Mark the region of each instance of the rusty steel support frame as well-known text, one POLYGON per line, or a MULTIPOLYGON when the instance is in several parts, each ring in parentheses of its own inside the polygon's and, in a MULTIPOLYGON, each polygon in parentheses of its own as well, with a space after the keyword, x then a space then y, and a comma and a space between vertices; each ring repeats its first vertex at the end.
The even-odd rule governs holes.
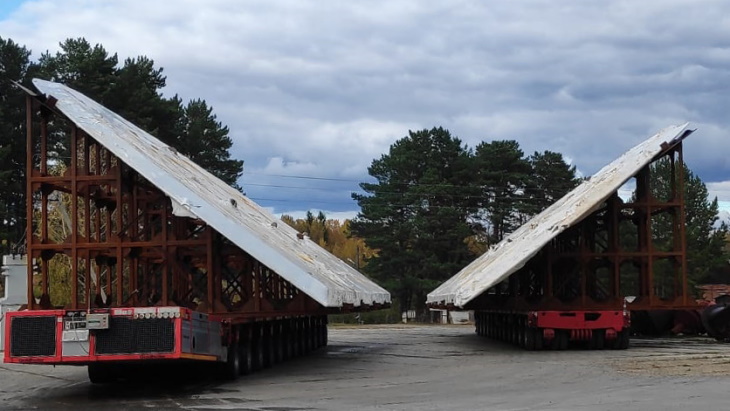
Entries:
POLYGON ((221 316, 233 323, 293 316, 326 314, 330 312, 200 220, 173 215, 171 201, 165 194, 54 109, 53 102, 30 96, 27 101, 27 251, 29 258, 28 273, 28 309, 62 308, 76 310, 112 307, 133 307, 178 305, 221 316))
POLYGON ((625 297, 632 297, 627 307, 632 310, 692 308, 696 306, 688 288, 687 273, 684 192, 684 169, 681 141, 674 145, 666 147, 654 160, 635 175, 636 185, 635 195, 630 202, 624 202, 615 192, 595 211, 574 226, 557 236, 519 270, 469 303, 464 309, 487 310, 620 310, 624 308, 625 297), (657 198, 652 193, 651 164, 666 157, 670 170, 668 198, 657 198))

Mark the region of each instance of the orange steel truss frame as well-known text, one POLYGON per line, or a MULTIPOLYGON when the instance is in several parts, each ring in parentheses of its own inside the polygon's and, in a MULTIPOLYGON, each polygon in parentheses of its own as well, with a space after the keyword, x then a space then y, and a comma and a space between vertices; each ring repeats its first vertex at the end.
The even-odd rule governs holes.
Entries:
POLYGON ((665 199, 652 194, 651 163, 635 175, 636 188, 632 199, 625 203, 615 191, 602 206, 579 223, 557 236, 519 270, 466 305, 465 309, 488 310, 622 310, 625 304, 625 297, 632 297, 626 307, 632 310, 693 308, 697 305, 689 294, 687 278, 683 159, 681 142, 667 147, 653 160, 667 159, 671 171, 668 182, 669 192, 665 199))
POLYGON ((28 309, 64 308, 69 310, 132 306, 136 307, 177 305, 221 316, 233 322, 286 316, 323 314, 329 311, 214 230, 203 221, 173 215, 170 199, 161 191, 54 109, 54 100, 30 95, 27 100, 27 252, 29 257, 28 280, 28 309))

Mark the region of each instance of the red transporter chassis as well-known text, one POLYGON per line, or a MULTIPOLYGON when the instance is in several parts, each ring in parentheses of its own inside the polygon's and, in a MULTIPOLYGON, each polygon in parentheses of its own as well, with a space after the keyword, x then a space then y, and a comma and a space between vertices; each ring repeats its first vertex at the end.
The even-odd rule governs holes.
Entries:
POLYGON ((101 361, 179 360, 225 361, 224 328, 220 320, 182 307, 145 307, 141 308, 126 308, 94 309, 88 312, 75 310, 37 310, 6 313, 5 353, 4 362, 11 363, 75 364, 80 365, 101 361), (86 321, 86 317, 107 318, 107 323, 90 325, 90 321, 86 321))
POLYGON ((552 349, 557 350, 567 349, 570 342, 587 344, 592 349, 612 348, 617 349, 626 349, 629 345, 630 312, 626 310, 557 311, 475 311, 476 334, 505 341, 518 345, 528 350, 552 349))
MULTIPOLYGON (((149 307, 92 309, 88 311, 70 310, 31 310, 6 313, 5 353, 4 361, 8 363, 88 365, 145 363, 149 362, 190 361, 218 363, 222 366, 221 375, 226 378, 235 378, 236 374, 249 372, 326 345, 327 341, 327 315, 268 318, 264 321, 254 320, 238 323, 237 319, 205 314, 182 307, 149 307)), ((92 378, 93 382, 107 382, 108 378, 92 378)))

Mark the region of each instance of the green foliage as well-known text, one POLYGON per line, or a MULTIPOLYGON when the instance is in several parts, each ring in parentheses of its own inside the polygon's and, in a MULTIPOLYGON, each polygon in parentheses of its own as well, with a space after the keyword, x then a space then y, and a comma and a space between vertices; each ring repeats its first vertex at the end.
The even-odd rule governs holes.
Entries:
POLYGON ((476 184, 480 186, 482 190, 481 200, 479 204, 483 217, 488 223, 487 237, 489 244, 497 243, 506 235, 521 225, 519 213, 524 208, 521 201, 522 195, 521 191, 527 186, 531 170, 529 162, 523 158, 523 153, 516 141, 512 140, 506 141, 481 142, 476 148, 474 161, 477 178, 476 184))
POLYGON ((112 100, 105 102, 105 106, 131 121, 141 128, 153 134, 167 142, 172 139, 162 131, 170 133, 176 133, 173 126, 179 114, 178 110, 179 100, 174 98, 168 99, 162 98, 158 92, 166 86, 166 78, 162 75, 163 69, 154 67, 154 61, 144 56, 125 59, 123 66, 116 71, 113 83, 109 84, 109 94, 114 97, 112 100))
MULTIPOLYGON (((167 99, 160 93, 167 83, 162 68, 155 67, 154 61, 144 56, 126 59, 120 67, 117 54, 111 54, 100 44, 92 45, 85 38, 68 39, 60 43, 60 50, 53 54, 45 51, 36 62, 30 61, 31 52, 11 40, 0 38, 0 183, 0 238, 15 243, 20 241, 25 231, 26 210, 25 205, 25 94, 11 83, 17 81, 32 89, 31 79, 37 77, 63 83, 89 96, 175 148, 227 183, 239 189, 236 182, 243 169, 243 161, 231 159, 229 153, 232 143, 228 128, 221 124, 203 99, 192 100, 185 106, 177 95, 167 99)), ((61 124, 49 124, 50 140, 59 156, 68 158, 67 148, 61 143, 67 128, 61 124)))
POLYGON ((46 52, 41 55, 33 74, 42 78, 62 83, 92 98, 105 106, 109 100, 115 98, 111 94, 111 87, 116 77, 118 60, 116 54, 110 56, 104 48, 98 44, 92 47, 88 41, 82 38, 68 39, 60 43, 61 50, 54 55, 46 52))
POLYGON ((373 311, 369 311, 358 313, 337 314, 328 316, 329 323, 334 325, 339 324, 392 324, 401 323, 402 319, 402 315, 400 309, 396 303, 389 308, 373 311))
POLYGON ((228 128, 220 123, 204 100, 192 100, 184 107, 179 97, 164 98, 160 92, 166 83, 162 68, 155 68, 154 61, 144 56, 126 59, 119 68, 117 54, 111 55, 99 44, 93 46, 84 38, 66 40, 60 44, 61 50, 54 55, 44 53, 32 71, 37 76, 64 83, 106 106, 173 147, 222 180, 238 189, 237 180, 243 169, 243 162, 230 158, 229 150, 232 144, 228 128))
MULTIPOLYGON (((690 282, 697 284, 709 281, 712 272, 727 266, 730 255, 725 247, 725 239, 728 234, 728 228, 724 223, 716 227, 719 209, 717 199, 709 200, 706 184, 685 165, 676 172, 683 172, 684 183, 685 223, 687 254, 687 271, 690 282)), ((651 177, 650 184, 652 195, 656 198, 665 200, 673 198, 671 190, 672 184, 671 165, 669 159, 665 158, 654 163, 651 167, 651 177)), ((672 220, 670 216, 665 214, 653 221, 654 245, 660 249, 671 249, 672 220)), ((681 178, 677 174, 674 179, 681 178)), ((730 283, 730 278, 724 280, 730 283)))
POLYGON ((232 145, 232 140, 228 135, 229 129, 218 121, 204 100, 197 99, 189 102, 182 111, 181 120, 181 129, 177 139, 170 144, 176 147, 184 154, 188 156, 196 163, 209 171, 228 184, 240 189, 236 183, 243 170, 243 161, 231 159, 228 151, 232 145))
POLYGON ((469 194, 478 195, 478 191, 470 183, 472 179, 471 153, 461 142, 442 127, 413 132, 390 146, 389 153, 374 161, 368 170, 378 183, 361 183, 361 187, 368 195, 353 195, 362 209, 351 225, 352 234, 366 239, 367 245, 378 250, 378 256, 368 261, 365 271, 391 291, 404 309, 423 306, 426 293, 437 286, 447 276, 456 272, 475 257, 463 239, 473 234, 467 218, 476 211, 474 201, 469 194))
POLYGON ((0 219, 0 240, 17 243, 24 234, 26 222, 25 189, 25 148, 26 144, 25 133, 25 94, 13 84, 13 81, 23 82, 26 78, 30 65, 30 51, 9 39, 0 38, 0 219))
POLYGON ((365 239, 366 243, 378 252, 368 260, 366 271, 388 289, 403 309, 422 308, 427 293, 454 274, 486 250, 487 246, 500 240, 531 216, 541 211, 576 185, 575 168, 567 165, 560 154, 547 151, 526 158, 516 141, 497 141, 480 143, 473 153, 445 129, 436 128, 411 133, 390 147, 389 153, 374 161, 368 171, 378 183, 362 183, 361 187, 368 195, 354 195, 362 210, 352 224, 352 232, 365 239))
POLYGON ((530 215, 534 215, 542 211, 569 192, 579 184, 580 180, 576 176, 576 167, 567 165, 562 155, 563 154, 545 150, 543 153, 536 152, 528 158, 531 169, 530 176, 527 181, 527 185, 525 189, 525 204, 523 211, 530 215))

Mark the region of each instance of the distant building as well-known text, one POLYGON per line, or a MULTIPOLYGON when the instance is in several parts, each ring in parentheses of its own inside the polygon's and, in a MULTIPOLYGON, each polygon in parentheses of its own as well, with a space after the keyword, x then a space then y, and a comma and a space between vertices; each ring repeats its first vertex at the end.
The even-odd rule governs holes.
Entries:
POLYGON ((25 256, 5 255, 2 261, 2 271, 0 274, 0 280, 3 284, 3 293, 0 297, 0 351, 4 350, 4 331, 5 327, 4 318, 6 312, 18 310, 21 306, 27 304, 27 262, 25 256))

